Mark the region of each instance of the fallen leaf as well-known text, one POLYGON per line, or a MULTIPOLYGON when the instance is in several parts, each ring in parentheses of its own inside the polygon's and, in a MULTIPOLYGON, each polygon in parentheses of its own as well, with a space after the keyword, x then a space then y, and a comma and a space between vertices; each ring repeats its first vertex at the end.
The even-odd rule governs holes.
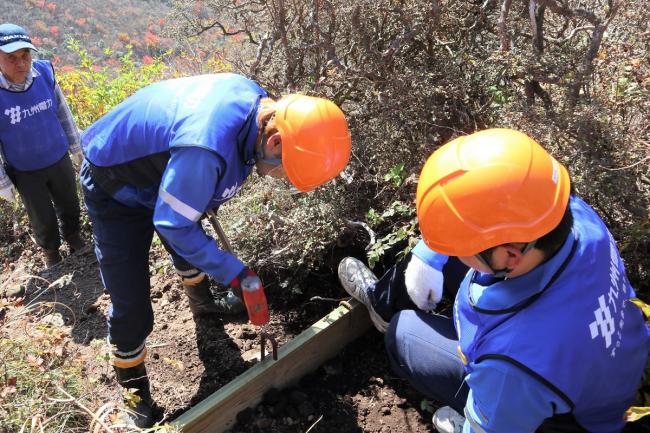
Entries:
POLYGON ((170 365, 176 368, 180 371, 183 371, 184 369, 184 365, 182 361, 170 359, 171 358, 164 357, 163 360, 166 364, 170 365))
POLYGON ((627 422, 631 422, 636 421, 650 414, 650 407, 630 407, 626 412, 625 419, 627 422))
POLYGON ((44 362, 43 358, 35 356, 35 355, 31 354, 27 355, 27 363, 34 367, 40 367, 43 363, 44 362))

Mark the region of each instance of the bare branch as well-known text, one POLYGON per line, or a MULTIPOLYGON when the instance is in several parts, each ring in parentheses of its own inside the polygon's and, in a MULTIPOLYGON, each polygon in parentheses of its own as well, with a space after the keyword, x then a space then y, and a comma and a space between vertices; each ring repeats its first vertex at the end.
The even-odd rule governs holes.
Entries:
POLYGON ((620 6, 621 2, 616 2, 610 9, 607 15, 607 19, 605 23, 597 23, 591 37, 591 41, 589 47, 585 53, 577 72, 575 82, 570 86, 568 101, 569 107, 575 107, 579 96, 580 90, 587 76, 591 75, 593 68, 593 61, 599 50, 603 36, 609 24, 616 14, 620 6))
POLYGON ((233 36, 241 34, 247 35, 249 42, 255 45, 260 44, 254 38, 252 34, 249 30, 243 29, 228 31, 226 27, 219 21, 216 21, 208 25, 200 26, 196 33, 197 36, 202 34, 217 27, 220 29, 221 33, 225 36, 233 36))
POLYGON ((600 22, 597 16, 592 12, 581 8, 575 9, 571 9, 559 2, 555 0, 538 0, 541 5, 547 6, 554 12, 565 17, 570 18, 579 17, 585 19, 591 23, 595 25, 600 22))
POLYGON ((529 17, 531 25, 532 41, 534 50, 538 57, 543 51, 543 43, 544 39, 543 28, 545 5, 538 5, 537 0, 529 0, 529 17))
POLYGON ((509 51, 509 37, 507 31, 506 24, 509 12, 511 6, 512 0, 503 0, 499 19, 499 23, 500 45, 500 51, 503 52, 509 51))
POLYGON ((256 54, 255 61, 251 65, 249 69, 251 76, 254 77, 257 75, 258 68, 261 62, 262 57, 267 47, 267 44, 270 38, 268 34, 265 34, 261 39, 256 54))
POLYGON ((595 26, 587 25, 585 26, 581 26, 573 28, 569 34, 565 37, 560 39, 560 38, 545 37, 545 40, 551 41, 552 42, 561 44, 567 42, 574 37, 575 37, 578 32, 586 30, 593 30, 595 26))

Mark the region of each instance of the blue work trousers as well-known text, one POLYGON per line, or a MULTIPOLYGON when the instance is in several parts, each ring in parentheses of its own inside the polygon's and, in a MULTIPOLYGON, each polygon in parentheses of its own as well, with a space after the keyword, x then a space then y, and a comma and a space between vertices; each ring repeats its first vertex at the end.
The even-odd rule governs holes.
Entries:
MULTIPOLYGON (((127 353, 139 348, 153 329, 154 318, 150 297, 149 252, 154 232, 153 217, 153 210, 143 206, 129 207, 115 200, 95 183, 88 161, 84 161, 81 168, 80 179, 85 202, 92 225, 96 256, 98 260, 103 283, 111 298, 108 319, 109 342, 116 346, 117 351, 127 353)), ((183 272, 194 267, 168 247, 163 238, 159 236, 175 267, 183 272)))
MULTIPOLYGON (((462 413, 467 397, 469 389, 464 382, 465 375, 462 362, 457 352, 458 340, 452 317, 444 315, 428 313, 418 309, 409 298, 404 281, 404 273, 411 256, 410 255, 387 271, 369 291, 369 296, 374 308, 389 324, 384 340, 390 363, 396 374, 408 380, 414 388, 427 397, 452 407, 462 413)), ((451 257, 443 269, 444 281, 443 297, 453 301, 462 280, 468 269, 456 257, 451 257)))

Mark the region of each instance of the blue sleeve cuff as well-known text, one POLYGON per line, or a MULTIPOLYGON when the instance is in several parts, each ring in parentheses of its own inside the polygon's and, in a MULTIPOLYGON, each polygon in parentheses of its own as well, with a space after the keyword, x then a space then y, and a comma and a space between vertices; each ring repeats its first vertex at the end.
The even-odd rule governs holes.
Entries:
POLYGON ((430 266, 437 270, 442 271, 443 267, 447 262, 450 257, 436 252, 430 249, 423 240, 420 240, 417 245, 413 248, 412 253, 418 257, 430 266))

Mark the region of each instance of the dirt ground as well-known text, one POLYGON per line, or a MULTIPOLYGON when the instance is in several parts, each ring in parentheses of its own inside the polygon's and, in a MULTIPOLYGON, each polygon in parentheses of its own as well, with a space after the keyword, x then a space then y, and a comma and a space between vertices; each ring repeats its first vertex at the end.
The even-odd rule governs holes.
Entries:
MULTIPOLYGON (((238 414, 238 422, 230 429, 235 433, 274 432, 290 433, 299 432, 361 432, 378 433, 401 432, 433 432, 430 413, 422 404, 424 398, 391 372, 384 354, 382 336, 372 328, 364 335, 291 389, 268 392, 262 404, 238 414)), ((256 329, 245 322, 245 316, 230 318, 215 317, 194 321, 179 282, 161 249, 153 247, 151 257, 151 296, 155 314, 155 327, 148 341, 149 356, 147 363, 152 384, 152 394, 158 405, 163 422, 172 420, 245 371, 254 361, 247 361, 251 354, 259 351, 259 339, 256 329)), ((118 401, 118 388, 107 362, 97 355, 99 345, 91 342, 105 340, 107 332, 105 317, 110 299, 103 289, 94 252, 90 249, 70 256, 51 270, 42 271, 41 258, 33 247, 20 251, 10 251, 0 281, 20 280, 21 276, 33 276, 23 282, 27 289, 26 303, 56 301, 54 308, 63 325, 70 330, 74 347, 67 348, 89 358, 84 374, 95 381, 94 402, 118 401)), ((339 287, 331 267, 343 254, 313 277, 314 284, 299 294, 287 294, 271 278, 265 278, 272 319, 267 330, 274 335, 280 346, 338 306, 336 300, 346 298, 343 289, 339 287), (331 300, 311 300, 313 296, 320 296, 331 300)), ((627 433, 650 431, 647 426, 635 425, 626 429, 627 433)))
MULTIPOLYGON (((262 403, 239 414, 238 421, 231 430, 238 433, 268 432, 431 432, 430 413, 420 408, 422 397, 412 390, 405 381, 392 375, 383 351, 381 334, 372 329, 352 344, 340 350, 340 354, 300 381, 298 385, 290 389, 269 392, 262 403)), ((163 250, 154 246, 151 255, 151 297, 155 314, 154 329, 148 340, 148 368, 152 386, 152 394, 160 408, 159 412, 163 422, 172 420, 235 378, 256 362, 252 357, 260 350, 258 333, 254 326, 247 324, 245 315, 234 317, 210 317, 194 321, 180 284, 163 250)), ((110 299, 103 289, 95 256, 91 249, 66 257, 64 261, 50 270, 42 270, 41 257, 26 238, 23 251, 10 251, 0 282, 21 281, 27 290, 25 304, 37 302, 53 303, 54 314, 71 333, 73 347, 67 347, 88 359, 84 374, 96 381, 93 400, 99 402, 118 401, 118 389, 112 371, 100 355, 100 344, 108 335, 105 319, 110 299)), ((272 319, 267 328, 281 346, 335 308, 346 295, 335 279, 334 269, 313 276, 314 286, 305 288, 302 294, 287 294, 271 278, 264 278, 272 319), (326 300, 310 300, 315 295, 326 300)))

